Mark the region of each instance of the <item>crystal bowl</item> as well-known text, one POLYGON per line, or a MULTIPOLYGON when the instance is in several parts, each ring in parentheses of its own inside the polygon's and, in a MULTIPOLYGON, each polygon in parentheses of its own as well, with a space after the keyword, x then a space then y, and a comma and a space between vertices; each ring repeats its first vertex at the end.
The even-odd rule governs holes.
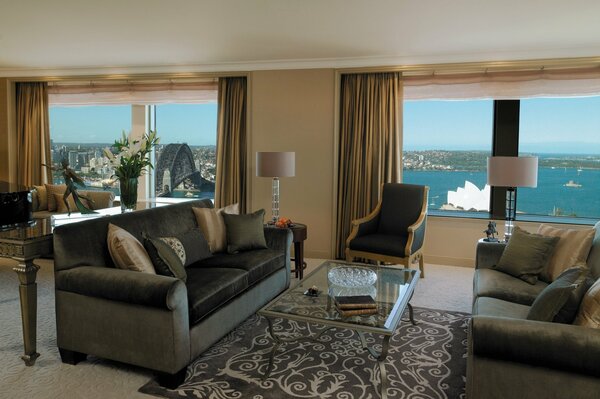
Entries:
POLYGON ((362 287, 372 285, 377 281, 377 276, 376 272, 368 268, 359 266, 338 266, 328 271, 328 280, 330 284, 341 287, 362 287))

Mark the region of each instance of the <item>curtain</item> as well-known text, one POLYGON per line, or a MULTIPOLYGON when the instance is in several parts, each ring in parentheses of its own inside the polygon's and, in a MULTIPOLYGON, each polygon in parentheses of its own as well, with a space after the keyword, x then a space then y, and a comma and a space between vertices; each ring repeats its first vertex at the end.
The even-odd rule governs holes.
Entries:
POLYGON ((247 82, 245 77, 230 77, 219 79, 218 101, 217 144, 217 170, 215 193, 215 207, 222 207, 239 202, 240 213, 246 213, 246 193, 247 189, 246 168, 247 140, 246 135, 247 129, 246 125, 247 99, 247 82))
POLYGON ((402 82, 400 73, 342 74, 341 84, 340 111, 339 153, 337 201, 336 236, 336 257, 344 258, 345 242, 349 234, 352 220, 363 217, 372 211, 379 201, 381 185, 386 182, 401 182, 402 108, 402 82))
POLYGON ((45 165, 51 166, 51 155, 48 108, 48 102, 47 83, 43 82, 17 83, 16 88, 17 139, 17 182, 28 187, 45 183, 52 183, 52 173, 45 165))
POLYGON ((180 81, 175 82, 169 81, 153 81, 149 80, 125 82, 104 81, 90 82, 60 82, 54 83, 48 88, 50 104, 65 106, 90 105, 109 105, 132 104, 146 105, 170 103, 214 103, 217 98, 217 82, 212 79, 208 80, 180 81))
POLYGON ((435 74, 419 76, 403 76, 404 100, 435 100, 486 99, 511 99, 541 97, 558 97, 600 95, 600 67, 589 68, 548 70, 516 71, 445 74, 435 74))

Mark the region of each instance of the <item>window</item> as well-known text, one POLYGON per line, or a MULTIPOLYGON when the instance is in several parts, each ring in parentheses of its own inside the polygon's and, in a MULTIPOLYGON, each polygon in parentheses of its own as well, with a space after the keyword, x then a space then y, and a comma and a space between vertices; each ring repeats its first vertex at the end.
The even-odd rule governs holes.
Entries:
POLYGON ((429 211, 439 210, 459 212, 466 211, 489 212, 490 190, 486 183, 487 178, 486 165, 487 158, 491 153, 493 122, 493 100, 436 101, 426 100, 404 101, 403 158, 403 179, 404 183, 422 184, 430 187, 429 198, 429 211))
POLYGON ((192 198, 214 198, 216 171, 217 103, 206 103, 204 104, 167 104, 155 106, 156 128, 160 138, 160 144, 156 147, 155 177, 155 197, 192 198))
POLYGON ((535 155, 539 157, 538 182, 537 188, 518 188, 517 210, 525 214, 568 217, 600 218, 600 111, 600 96, 588 97, 544 98, 526 99, 520 100, 519 137, 519 153, 535 155))
MULTIPOLYGON (((63 159, 68 159, 70 166, 82 177, 89 189, 110 189, 109 185, 113 171, 109 166, 108 160, 103 153, 103 149, 110 146, 119 136, 122 131, 129 132, 131 128, 131 106, 127 105, 117 106, 79 106, 75 107, 51 106, 49 112, 51 139, 51 157, 53 164, 59 163, 63 159)), ((53 178, 55 183, 65 183, 60 172, 54 171, 53 178)), ((118 191, 115 187, 111 189, 118 191)))

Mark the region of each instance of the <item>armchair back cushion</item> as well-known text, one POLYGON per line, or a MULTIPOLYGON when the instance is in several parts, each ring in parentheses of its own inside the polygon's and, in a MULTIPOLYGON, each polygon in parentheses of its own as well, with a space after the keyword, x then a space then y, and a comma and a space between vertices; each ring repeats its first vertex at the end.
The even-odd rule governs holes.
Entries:
POLYGON ((383 189, 380 215, 379 220, 378 233, 389 235, 408 235, 408 227, 417 221, 422 210, 425 193, 425 186, 407 184, 385 183, 383 189))

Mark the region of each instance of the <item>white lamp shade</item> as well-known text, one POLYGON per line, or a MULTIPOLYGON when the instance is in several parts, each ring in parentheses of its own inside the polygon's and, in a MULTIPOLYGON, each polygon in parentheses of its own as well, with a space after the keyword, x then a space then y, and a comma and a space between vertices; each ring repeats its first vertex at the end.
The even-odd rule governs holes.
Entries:
POLYGON ((260 177, 291 177, 295 176, 295 152, 256 152, 256 175, 260 177))
POLYGON ((518 157, 494 156, 487 159, 487 181, 490 186, 505 187, 537 187, 538 161, 538 157, 518 157))

